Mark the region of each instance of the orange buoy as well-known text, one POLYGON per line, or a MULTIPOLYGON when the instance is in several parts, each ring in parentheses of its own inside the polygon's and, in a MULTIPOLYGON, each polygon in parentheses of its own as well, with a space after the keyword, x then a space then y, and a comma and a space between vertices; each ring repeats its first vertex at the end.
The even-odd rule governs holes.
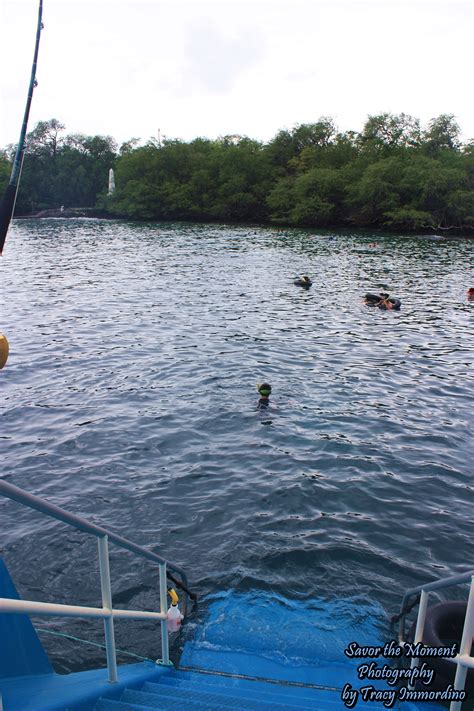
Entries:
POLYGON ((2 369, 6 363, 8 358, 9 350, 9 345, 6 336, 0 333, 0 369, 2 369))

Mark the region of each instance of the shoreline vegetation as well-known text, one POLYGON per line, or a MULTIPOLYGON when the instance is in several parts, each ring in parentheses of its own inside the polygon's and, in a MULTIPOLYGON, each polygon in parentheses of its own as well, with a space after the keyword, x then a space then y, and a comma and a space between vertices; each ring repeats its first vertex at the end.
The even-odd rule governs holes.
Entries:
MULTIPOLYGON (((276 227, 377 229, 383 231, 435 232, 448 236, 474 236, 474 142, 460 143, 460 129, 452 115, 444 114, 430 121, 424 129, 414 117, 385 113, 368 118, 361 132, 339 132, 331 117, 321 117, 315 124, 300 124, 289 130, 281 130, 266 144, 237 134, 212 140, 200 137, 188 142, 169 138, 151 139, 142 146, 136 138, 118 146, 111 136, 64 135, 65 128, 58 120, 40 121, 27 136, 27 149, 14 217, 97 217, 143 221, 171 221, 270 225, 276 227), (112 195, 107 194, 109 169, 114 168, 116 189, 112 195)), ((10 146, 0 154, 0 193, 8 183, 15 146, 10 146)))

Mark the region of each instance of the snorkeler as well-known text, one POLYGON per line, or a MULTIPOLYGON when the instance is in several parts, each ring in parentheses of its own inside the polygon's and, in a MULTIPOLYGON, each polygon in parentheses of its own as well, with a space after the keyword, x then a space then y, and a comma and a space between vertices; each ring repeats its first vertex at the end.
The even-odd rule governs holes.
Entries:
POLYGON ((294 284, 303 288, 308 289, 311 287, 312 283, 311 279, 306 274, 294 279, 294 284))
POLYGON ((367 293, 364 298, 364 303, 369 306, 376 306, 383 310, 399 310, 401 305, 401 301, 396 298, 390 297, 388 293, 382 291, 379 295, 367 293))
POLYGON ((261 407, 267 407, 269 404, 269 397, 271 393, 272 389, 270 384, 266 383, 257 384, 257 390, 260 396, 258 404, 261 407))

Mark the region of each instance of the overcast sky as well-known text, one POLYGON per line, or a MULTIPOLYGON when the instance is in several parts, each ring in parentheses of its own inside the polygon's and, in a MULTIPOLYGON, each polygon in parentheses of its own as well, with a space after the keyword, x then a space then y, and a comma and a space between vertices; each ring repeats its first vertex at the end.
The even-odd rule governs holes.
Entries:
MULTIPOLYGON (((474 136, 472 49, 473 45, 472 2, 465 0, 190 0, 44 0, 43 29, 29 130, 40 120, 59 119, 70 133, 111 135, 120 143, 135 136, 145 141, 158 134, 188 140, 200 135, 210 138, 237 133, 268 142, 280 129, 330 116, 341 130, 361 130, 368 115, 384 112, 411 114, 424 124, 443 113, 455 114, 465 140, 474 136)), ((0 0, 1 45, 0 50, 0 147, 17 142, 25 105, 34 45, 38 0, 0 0)))

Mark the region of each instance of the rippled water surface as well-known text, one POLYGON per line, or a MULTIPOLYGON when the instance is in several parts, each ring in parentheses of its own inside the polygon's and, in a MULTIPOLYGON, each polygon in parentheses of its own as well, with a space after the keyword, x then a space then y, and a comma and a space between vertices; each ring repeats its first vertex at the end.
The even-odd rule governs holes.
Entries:
MULTIPOLYGON (((203 594, 223 590, 269 589, 284 596, 331 598, 353 594, 381 603, 389 613, 396 611, 406 587, 472 567, 473 506, 470 369, 473 304, 466 301, 472 246, 470 240, 197 225, 139 225, 90 220, 45 220, 14 223, 1 264, 2 302, 0 328, 10 340, 10 359, 0 376, 0 441, 3 476, 9 481, 151 548, 186 568, 192 588, 203 594), (401 312, 384 312, 364 306, 361 295, 383 288, 402 299, 401 312), (266 380, 274 387, 269 408, 259 409, 256 382, 266 380), (310 273, 314 286, 306 292, 293 285, 293 276, 310 273), (380 247, 367 247, 376 238, 380 247)), ((4 556, 24 597, 96 605, 100 601, 95 540, 8 501, 1 502, 4 556)), ((113 591, 120 606, 156 608, 156 571, 128 554, 112 548, 113 591)), ((141 654, 150 650, 149 628, 144 624, 141 654)), ((76 633, 81 623, 63 623, 76 633)))

